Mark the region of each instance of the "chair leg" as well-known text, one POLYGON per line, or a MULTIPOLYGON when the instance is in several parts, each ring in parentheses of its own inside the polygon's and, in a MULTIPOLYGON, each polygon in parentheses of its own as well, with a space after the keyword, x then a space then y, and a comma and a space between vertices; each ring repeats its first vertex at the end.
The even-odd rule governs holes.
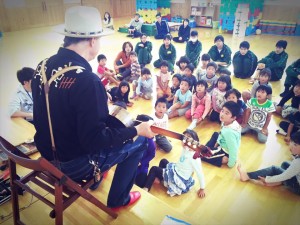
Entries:
POLYGON ((14 224, 19 224, 20 220, 19 208, 18 193, 18 187, 14 182, 14 181, 17 177, 16 172, 16 163, 11 160, 9 160, 10 174, 10 180, 11 192, 12 204, 13 216, 14 224))
POLYGON ((62 189, 63 191, 62 185, 57 182, 55 184, 55 224, 58 225, 62 225, 63 223, 63 194, 62 189))

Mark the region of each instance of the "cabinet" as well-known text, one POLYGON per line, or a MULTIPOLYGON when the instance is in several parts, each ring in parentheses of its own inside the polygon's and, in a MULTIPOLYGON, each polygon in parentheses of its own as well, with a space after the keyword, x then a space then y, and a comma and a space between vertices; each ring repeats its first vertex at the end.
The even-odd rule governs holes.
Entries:
POLYGON ((4 31, 13 31, 31 28, 58 24, 64 22, 64 13, 63 0, 18 0, 20 1, 1 0, 1 7, 3 11, 3 21, 1 21, 1 26, 4 31))
POLYGON ((195 21, 197 26, 205 27, 209 27, 212 28, 213 24, 212 22, 214 18, 215 10, 215 6, 214 2, 207 0, 192 0, 191 3, 191 17, 194 17, 195 21))

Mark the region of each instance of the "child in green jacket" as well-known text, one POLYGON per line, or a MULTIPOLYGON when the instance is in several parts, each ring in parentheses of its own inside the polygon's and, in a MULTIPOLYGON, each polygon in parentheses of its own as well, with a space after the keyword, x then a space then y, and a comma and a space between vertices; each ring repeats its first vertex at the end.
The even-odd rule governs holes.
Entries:
POLYGON ((192 64, 193 62, 193 64, 196 69, 199 63, 200 56, 202 49, 202 44, 198 39, 198 32, 196 31, 192 31, 190 41, 187 42, 186 47, 186 55, 189 59, 192 64))

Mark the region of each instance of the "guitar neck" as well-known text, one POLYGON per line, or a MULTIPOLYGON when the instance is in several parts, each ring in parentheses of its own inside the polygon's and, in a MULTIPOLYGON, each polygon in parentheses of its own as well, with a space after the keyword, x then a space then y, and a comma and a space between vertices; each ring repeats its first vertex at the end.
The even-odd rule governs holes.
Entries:
POLYGON ((182 141, 184 139, 184 135, 179 133, 175 132, 162 128, 152 125, 151 128, 152 132, 165 136, 172 138, 177 139, 182 141))

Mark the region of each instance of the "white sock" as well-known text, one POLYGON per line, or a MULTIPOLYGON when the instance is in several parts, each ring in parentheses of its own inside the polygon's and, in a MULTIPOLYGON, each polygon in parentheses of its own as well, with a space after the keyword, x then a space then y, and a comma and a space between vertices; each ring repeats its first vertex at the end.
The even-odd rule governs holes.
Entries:
POLYGON ((278 128, 280 129, 276 130, 278 134, 280 134, 286 136, 287 134, 282 128, 278 128))
POLYGON ((191 123, 187 129, 193 130, 197 125, 197 119, 193 119, 192 123, 191 123))

